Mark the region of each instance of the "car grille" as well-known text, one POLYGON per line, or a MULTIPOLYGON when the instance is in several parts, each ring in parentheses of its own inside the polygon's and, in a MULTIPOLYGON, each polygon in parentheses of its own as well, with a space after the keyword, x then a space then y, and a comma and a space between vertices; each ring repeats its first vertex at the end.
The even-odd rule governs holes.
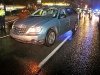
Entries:
POLYGON ((18 35, 23 35, 25 32, 26 34, 26 31, 30 28, 26 27, 22 27, 24 28, 15 27, 14 25, 14 33, 18 35))

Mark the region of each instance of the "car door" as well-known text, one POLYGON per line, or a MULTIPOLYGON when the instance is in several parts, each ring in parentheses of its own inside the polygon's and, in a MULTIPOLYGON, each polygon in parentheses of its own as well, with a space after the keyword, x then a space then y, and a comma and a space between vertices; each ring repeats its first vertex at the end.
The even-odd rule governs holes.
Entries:
POLYGON ((60 10, 59 16, 60 26, 59 31, 60 29, 60 33, 62 33, 66 32, 69 28, 68 29, 70 20, 66 15, 66 13, 65 8, 64 8, 60 10))
POLYGON ((72 29, 75 23, 74 19, 75 21, 75 17, 74 14, 71 8, 67 8, 65 9, 66 11, 67 17, 70 19, 69 24, 69 28, 68 26, 69 29, 68 30, 72 29))

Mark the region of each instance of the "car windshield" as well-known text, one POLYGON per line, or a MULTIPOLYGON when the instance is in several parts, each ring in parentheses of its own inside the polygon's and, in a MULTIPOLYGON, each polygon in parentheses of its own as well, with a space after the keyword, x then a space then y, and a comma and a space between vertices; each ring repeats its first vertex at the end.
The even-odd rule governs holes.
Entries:
POLYGON ((53 7, 51 8, 42 8, 37 10, 33 13, 30 15, 33 16, 46 17, 48 17, 53 18, 57 16, 58 10, 58 9, 53 7))

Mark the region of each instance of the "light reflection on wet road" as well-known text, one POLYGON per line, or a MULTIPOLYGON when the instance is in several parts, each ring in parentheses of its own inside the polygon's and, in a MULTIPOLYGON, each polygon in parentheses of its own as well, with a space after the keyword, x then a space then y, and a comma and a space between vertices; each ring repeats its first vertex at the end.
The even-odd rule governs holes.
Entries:
POLYGON ((88 18, 84 20, 81 20, 80 26, 78 31, 77 32, 73 37, 72 41, 65 42, 67 43, 65 44, 61 47, 61 48, 49 62, 47 63, 39 74, 40 75, 100 75, 100 59, 99 61, 100 57, 100 34, 98 28, 98 24, 97 24, 95 16, 94 16, 92 21, 89 21, 88 18))
MULTIPOLYGON (((70 38, 70 40, 65 43, 50 59, 42 68, 38 75, 99 75, 100 73, 100 60, 99 62, 100 57, 100 53, 99 49, 100 43, 100 34, 99 32, 97 23, 95 23, 95 20, 89 21, 88 18, 84 20, 83 19, 80 21, 80 25, 78 30, 75 35, 70 38)), ((20 43, 16 41, 10 37, 9 36, 5 38, 1 39, 0 40, 0 75, 33 75, 36 70, 38 70, 38 69, 37 65, 60 43, 64 40, 66 36, 70 35, 71 33, 72 32, 66 34, 68 34, 68 35, 64 34, 66 35, 60 36, 57 40, 57 41, 55 45, 51 47, 39 46, 38 45, 26 44, 20 43)), ((8 29, 7 34, 9 34, 9 30, 8 29)), ((1 34, 5 35, 4 33, 1 34)))
POLYGON ((1 35, 2 38, 0 40, 0 64, 3 64, 1 65, 0 66, 0 74, 7 75, 29 75, 33 74, 38 70, 38 66, 41 61, 56 47, 57 47, 59 43, 60 43, 68 36, 72 34, 72 32, 70 31, 60 36, 57 40, 58 40, 52 47, 48 47, 41 45, 40 46, 38 45, 27 44, 18 42, 10 37, 11 36, 3 37, 6 35, 4 34, 8 35, 9 35, 9 31, 7 32, 7 28, 6 31, 7 33, 5 33, 2 31, 4 33, 0 33, 4 35, 1 35))

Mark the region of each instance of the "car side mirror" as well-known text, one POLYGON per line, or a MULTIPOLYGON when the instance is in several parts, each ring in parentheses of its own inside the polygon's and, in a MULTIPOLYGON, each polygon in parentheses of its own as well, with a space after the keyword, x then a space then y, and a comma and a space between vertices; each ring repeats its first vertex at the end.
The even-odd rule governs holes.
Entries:
POLYGON ((67 16, 64 14, 60 14, 59 17, 59 19, 64 18, 67 16))

